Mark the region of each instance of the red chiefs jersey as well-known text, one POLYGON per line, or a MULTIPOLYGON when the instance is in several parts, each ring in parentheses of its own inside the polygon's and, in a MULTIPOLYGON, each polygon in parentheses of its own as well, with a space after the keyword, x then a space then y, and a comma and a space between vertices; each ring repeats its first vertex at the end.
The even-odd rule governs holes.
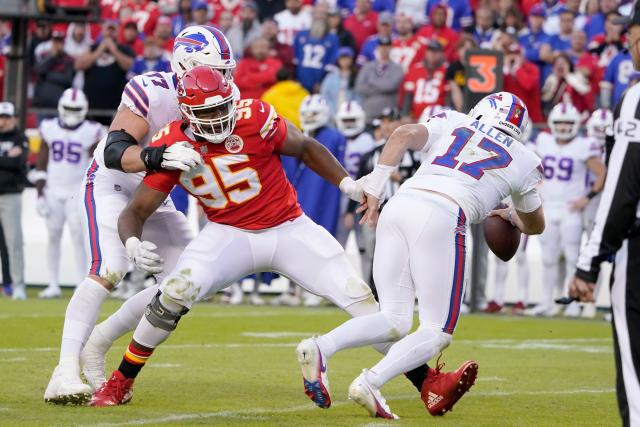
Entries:
POLYGON ((446 94, 449 90, 448 84, 445 78, 445 67, 443 66, 432 72, 428 71, 425 67, 423 63, 419 63, 409 69, 405 77, 401 87, 400 100, 403 100, 406 93, 413 93, 413 102, 411 111, 414 118, 419 118, 423 110, 429 106, 439 105, 441 106, 445 105, 446 94))
POLYGON ((185 134, 186 127, 182 121, 173 122, 158 132, 153 138, 151 146, 169 145, 182 141, 188 141, 203 157, 203 164, 187 172, 163 170, 148 173, 143 182, 150 188, 169 194, 175 185, 179 185, 196 197, 210 221, 248 230, 259 230, 272 227, 303 215, 297 200, 297 193, 286 177, 278 152, 282 148, 287 136, 287 123, 278 116, 271 105, 255 99, 244 99, 237 102, 237 119, 234 131, 224 142, 217 144, 195 140, 185 134))
POLYGON ((423 60, 425 54, 427 38, 415 35, 405 40, 398 38, 393 39, 392 43, 392 47, 390 55, 392 61, 402 65, 405 73, 413 66, 423 60))

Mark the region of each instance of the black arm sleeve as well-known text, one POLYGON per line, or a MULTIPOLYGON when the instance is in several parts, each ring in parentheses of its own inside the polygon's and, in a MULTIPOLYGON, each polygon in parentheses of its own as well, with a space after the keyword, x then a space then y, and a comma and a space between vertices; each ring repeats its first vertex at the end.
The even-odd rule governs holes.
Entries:
POLYGON ((121 160, 125 150, 132 146, 138 145, 138 142, 128 133, 122 129, 121 130, 108 132, 104 154, 104 158, 105 166, 110 169, 115 169, 123 171, 121 160))

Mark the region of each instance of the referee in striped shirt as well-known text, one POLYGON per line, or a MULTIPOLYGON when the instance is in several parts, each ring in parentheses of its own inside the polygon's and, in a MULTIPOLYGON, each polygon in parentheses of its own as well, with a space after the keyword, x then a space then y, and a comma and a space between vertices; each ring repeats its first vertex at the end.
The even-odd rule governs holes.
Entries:
MULTIPOLYGON (((588 242, 581 250, 575 275, 570 285, 570 295, 586 302, 594 300, 593 293, 602 262, 615 256, 614 270, 612 276, 611 292, 616 370, 617 374, 616 387, 619 410, 624 426, 640 426, 640 219, 640 123, 640 83, 636 83, 627 90, 614 112, 614 128, 613 145, 608 156, 608 173, 592 233, 588 242)), ((624 24, 628 24, 628 46, 636 70, 640 70, 640 2, 636 0, 630 17, 622 18, 624 24)))

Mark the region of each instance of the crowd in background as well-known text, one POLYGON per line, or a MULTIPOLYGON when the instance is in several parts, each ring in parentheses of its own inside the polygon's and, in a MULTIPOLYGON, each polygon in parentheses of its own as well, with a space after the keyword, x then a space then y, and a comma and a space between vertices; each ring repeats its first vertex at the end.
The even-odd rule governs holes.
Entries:
MULTIPOLYGON (((28 52, 32 85, 29 93, 32 107, 54 108, 62 92, 72 85, 85 91, 92 110, 116 110, 125 82, 134 75, 152 71, 170 71, 169 61, 175 36, 186 27, 193 24, 215 25, 226 34, 238 65, 234 78, 244 97, 266 97, 294 121, 300 100, 308 93, 320 93, 329 101, 333 113, 344 100, 355 100, 363 104, 369 123, 388 107, 398 107, 403 117, 417 119, 426 107, 445 106, 463 110, 464 52, 475 47, 499 50, 504 53, 504 89, 526 100, 533 122, 543 123, 549 110, 562 99, 568 99, 586 116, 599 107, 612 108, 634 75, 622 27, 612 22, 628 5, 629 1, 609 0, 452 0, 334 0, 323 1, 299 0, 167 0, 155 2, 147 0, 102 0, 103 23, 88 25, 33 22, 28 52)), ((9 46, 10 24, 0 22, 0 51, 6 54, 9 46)), ((29 127, 36 127, 39 116, 31 115, 29 127)), ((106 124, 111 119, 107 114, 94 117, 106 124)), ((0 80, 6 60, 0 55, 0 80)))

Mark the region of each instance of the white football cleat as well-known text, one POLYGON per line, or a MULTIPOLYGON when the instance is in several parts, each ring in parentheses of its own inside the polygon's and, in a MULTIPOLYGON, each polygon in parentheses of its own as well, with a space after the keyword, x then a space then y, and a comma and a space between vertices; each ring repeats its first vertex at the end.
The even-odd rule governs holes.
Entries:
POLYGON ((12 299, 15 300, 26 300, 27 298, 26 289, 26 285, 24 284, 13 285, 13 290, 12 299))
POLYGON ((308 307, 318 307, 320 306, 322 302, 322 298, 314 294, 307 292, 305 292, 303 304, 303 306, 308 307))
POLYGON ((581 306, 579 302, 575 301, 573 301, 566 307, 563 313, 564 318, 565 317, 570 317, 574 318, 580 316, 582 307, 581 306))
POLYGON ((251 293, 249 296, 249 301, 251 305, 253 305, 260 306, 265 305, 265 301, 262 299, 258 293, 251 293))
POLYGON ((582 318, 592 319, 596 317, 597 309, 596 304, 594 303, 584 303, 581 315, 582 318))
POLYGON ((92 332, 80 355, 80 362, 84 376, 94 392, 98 390, 106 382, 105 369, 106 354, 111 346, 113 344, 105 338, 99 330, 99 327, 95 327, 92 332))
MULTIPOLYGON (((86 403, 91 399, 92 391, 90 386, 83 383, 79 376, 79 372, 74 375, 72 371, 74 370, 72 366, 64 368, 59 365, 54 371, 45 392, 44 397, 45 402, 63 405, 71 404, 72 405, 82 405, 86 403)), ((76 365, 75 370, 80 371, 76 365)))
POLYGON ((559 313, 559 308, 555 304, 550 307, 544 304, 539 304, 525 311, 525 315, 530 316, 553 317, 559 313))
POLYGON ((231 294, 230 298, 229 299, 229 304, 232 305, 238 305, 242 304, 244 297, 244 293, 242 289, 241 284, 236 282, 230 286, 231 294))
POLYGON ((301 302, 300 297, 287 291, 285 291, 279 296, 270 301, 272 305, 285 306, 299 306, 301 302))
POLYGON ((368 371, 364 369, 361 375, 356 378, 349 387, 348 398, 352 400, 366 409, 372 417, 375 417, 387 419, 400 419, 396 414, 392 413, 384 398, 379 390, 368 382, 366 375, 368 371))
POLYGON ((319 407, 325 409, 330 407, 331 403, 329 383, 327 373, 327 366, 326 361, 319 348, 314 338, 310 338, 301 341, 296 350, 298 361, 302 371, 305 394, 319 407))
POLYGON ((61 295, 61 291, 59 286, 55 285, 49 285, 43 290, 39 292, 38 297, 42 299, 48 299, 59 298, 61 295))

